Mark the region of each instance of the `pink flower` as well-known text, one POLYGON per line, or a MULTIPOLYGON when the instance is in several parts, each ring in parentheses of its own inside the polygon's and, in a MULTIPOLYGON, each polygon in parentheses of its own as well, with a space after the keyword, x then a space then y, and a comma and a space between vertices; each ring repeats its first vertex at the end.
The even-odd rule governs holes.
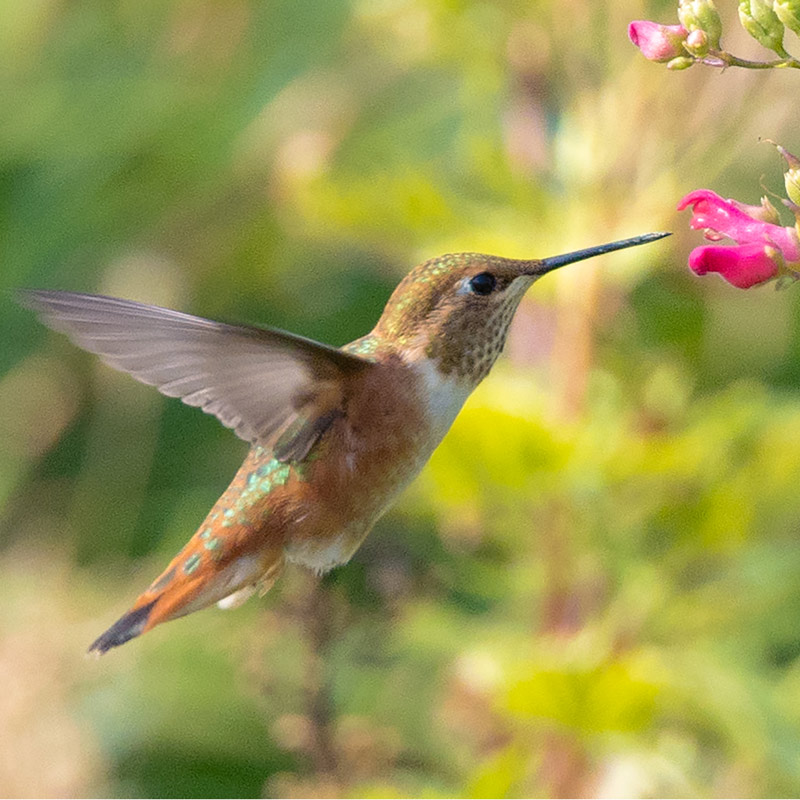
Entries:
POLYGON ((758 206, 749 206, 730 199, 726 200, 709 190, 697 190, 686 195, 678 204, 678 211, 691 206, 694 213, 690 224, 693 229, 705 229, 705 238, 715 241, 727 236, 736 242, 735 246, 705 246, 694 249, 689 258, 689 266, 698 275, 717 271, 726 281, 739 288, 748 288, 776 277, 785 268, 800 267, 800 242, 795 228, 781 226, 769 221, 773 217, 774 209, 758 206))
POLYGON ((688 35, 688 31, 681 25, 663 25, 655 22, 644 20, 638 20, 630 23, 628 29, 628 35, 632 43, 639 48, 645 58, 652 61, 665 62, 686 54, 682 46, 688 35))

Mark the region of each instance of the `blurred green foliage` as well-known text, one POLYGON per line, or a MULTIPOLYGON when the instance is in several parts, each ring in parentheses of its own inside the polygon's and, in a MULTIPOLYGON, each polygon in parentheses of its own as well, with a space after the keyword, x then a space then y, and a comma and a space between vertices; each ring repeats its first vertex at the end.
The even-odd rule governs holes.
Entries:
POLYGON ((321 579, 293 569, 267 597, 233 612, 208 611, 166 626, 93 664, 81 658, 85 645, 120 614, 192 532, 238 466, 246 447, 212 420, 110 371, 42 327, 7 298, 0 308, 0 570, 5 602, 0 625, 0 794, 8 796, 756 796, 800 793, 800 544, 800 335, 797 292, 739 291, 686 274, 686 254, 697 237, 671 210, 682 193, 701 186, 754 203, 764 184, 780 192, 781 163, 756 137, 767 136, 797 151, 793 76, 665 71, 644 61, 624 37, 630 18, 675 16, 672 4, 575 0, 325 0, 198 0, 59 3, 54 0, 3 0, 0 33, 0 285, 102 291, 219 318, 272 324, 338 345, 369 330, 395 283, 413 263, 441 252, 475 250, 510 256, 543 256, 650 230, 674 229, 672 240, 572 267, 538 284, 520 310, 505 358, 470 401, 430 465, 348 565, 321 579))

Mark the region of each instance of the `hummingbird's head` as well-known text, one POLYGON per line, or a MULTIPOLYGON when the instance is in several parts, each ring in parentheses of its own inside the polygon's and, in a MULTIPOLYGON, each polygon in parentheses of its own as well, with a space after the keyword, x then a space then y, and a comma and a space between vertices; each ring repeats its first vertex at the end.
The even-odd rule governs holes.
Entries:
POLYGON ((541 262, 518 261, 474 253, 462 253, 442 256, 423 263, 412 270, 395 290, 375 330, 376 335, 391 341, 413 359, 426 358, 433 360, 445 375, 455 371, 459 377, 471 377, 477 382, 486 374, 503 347, 510 322, 524 293, 538 276, 534 266, 541 262))
POLYGON ((504 346, 509 327, 520 301, 531 284, 546 273, 570 263, 604 253, 647 242, 669 234, 661 233, 645 235, 563 255, 539 260, 514 260, 488 255, 469 253, 445 255, 420 264, 409 273, 394 291, 373 333, 398 348, 410 359, 429 358, 443 374, 456 376, 477 383, 486 375, 504 346))

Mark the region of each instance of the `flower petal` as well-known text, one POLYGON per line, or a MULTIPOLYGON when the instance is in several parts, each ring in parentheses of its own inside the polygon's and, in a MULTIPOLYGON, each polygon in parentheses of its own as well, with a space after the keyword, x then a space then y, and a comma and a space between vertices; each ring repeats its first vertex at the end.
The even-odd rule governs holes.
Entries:
POLYGON ((716 272, 734 286, 745 289, 769 280, 777 275, 779 266, 763 244, 748 244, 737 246, 710 246, 698 247, 691 252, 689 259, 689 266, 697 275, 703 275, 709 272, 716 272))
MULTIPOLYGON (((678 211, 692 205, 693 215, 690 225, 693 229, 704 229, 723 234, 740 244, 753 244, 770 245, 780 250, 786 260, 792 262, 800 260, 800 244, 795 230, 760 220, 749 215, 746 211, 749 207, 732 200, 726 200, 710 190, 697 190, 686 195, 678 204, 678 211)), ((713 234, 706 237, 712 239, 716 238, 713 234)))
POLYGON ((629 38, 633 44, 639 48, 646 59, 653 61, 664 62, 685 54, 682 44, 689 32, 681 25, 664 25, 648 20, 637 20, 629 23, 628 32, 629 38))

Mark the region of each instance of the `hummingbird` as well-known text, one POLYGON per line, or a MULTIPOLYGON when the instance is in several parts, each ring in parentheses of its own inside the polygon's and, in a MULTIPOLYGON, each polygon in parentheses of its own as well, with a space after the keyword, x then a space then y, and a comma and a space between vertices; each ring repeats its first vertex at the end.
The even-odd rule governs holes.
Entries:
POLYGON ((163 623, 217 603, 222 608, 236 607, 257 591, 267 592, 289 561, 322 573, 347 562, 402 489, 417 475, 448 430, 466 399, 484 378, 503 349, 512 318, 526 290, 543 275, 562 266, 605 253, 658 240, 669 233, 651 233, 544 259, 519 260, 474 253, 445 254, 416 266, 397 286, 373 330, 339 349, 277 329, 227 324, 156 306, 99 295, 47 290, 20 290, 17 300, 37 314, 43 323, 109 364, 168 395, 205 410, 251 445, 243 464, 190 540, 119 620, 89 645, 89 651, 100 655, 163 623))

